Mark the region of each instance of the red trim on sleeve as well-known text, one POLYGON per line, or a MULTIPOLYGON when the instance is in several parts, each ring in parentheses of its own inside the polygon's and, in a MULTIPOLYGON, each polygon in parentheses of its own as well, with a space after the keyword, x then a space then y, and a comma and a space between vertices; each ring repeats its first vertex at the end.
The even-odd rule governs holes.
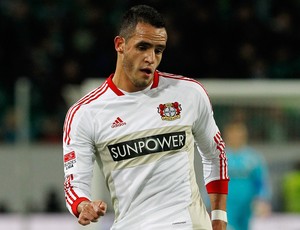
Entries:
POLYGON ((209 194, 212 193, 224 194, 228 194, 228 184, 229 180, 215 180, 217 181, 213 181, 209 182, 206 186, 206 189, 209 194))
POLYGON ((79 214, 77 210, 78 205, 83 201, 89 201, 89 199, 85 197, 81 197, 77 199, 76 199, 72 205, 71 207, 72 209, 73 214, 77 217, 79 216, 79 214))

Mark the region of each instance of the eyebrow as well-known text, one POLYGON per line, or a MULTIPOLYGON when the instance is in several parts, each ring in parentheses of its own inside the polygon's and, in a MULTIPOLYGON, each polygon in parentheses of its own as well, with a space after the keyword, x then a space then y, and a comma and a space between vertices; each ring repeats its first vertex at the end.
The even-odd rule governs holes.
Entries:
POLYGON ((136 44, 138 46, 139 45, 143 45, 151 47, 154 46, 156 48, 165 49, 166 47, 166 45, 160 45, 162 44, 154 45, 151 43, 145 41, 141 41, 136 44))

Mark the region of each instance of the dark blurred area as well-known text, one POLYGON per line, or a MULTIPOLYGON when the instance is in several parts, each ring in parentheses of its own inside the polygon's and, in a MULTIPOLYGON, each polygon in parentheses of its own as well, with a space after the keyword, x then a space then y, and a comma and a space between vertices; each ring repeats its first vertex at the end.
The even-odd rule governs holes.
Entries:
POLYGON ((107 78, 114 70, 116 57, 113 42, 114 37, 117 33, 118 23, 123 12, 132 5, 145 3, 156 7, 166 18, 169 37, 167 48, 159 70, 202 79, 298 79, 300 75, 300 32, 299 28, 300 20, 300 0, 223 0, 209 1, 193 0, 185 1, 181 0, 151 1, 108 0, 0 0, 0 138, 0 142, 11 143, 15 142, 15 129, 16 123, 14 107, 15 99, 14 93, 15 83, 19 78, 26 77, 31 82, 30 127, 30 140, 35 141, 60 142, 64 117, 68 107, 63 95, 63 90, 66 85, 80 85, 86 78, 107 78))

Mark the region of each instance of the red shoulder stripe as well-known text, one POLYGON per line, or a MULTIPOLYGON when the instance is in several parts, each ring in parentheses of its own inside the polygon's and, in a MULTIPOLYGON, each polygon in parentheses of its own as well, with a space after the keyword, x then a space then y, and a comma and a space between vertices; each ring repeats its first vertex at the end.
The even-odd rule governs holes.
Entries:
POLYGON ((193 82, 197 84, 203 89, 207 96, 211 105, 211 108, 212 106, 209 95, 203 84, 196 80, 192 78, 185 77, 180 75, 170 74, 172 73, 159 72, 159 74, 163 77, 169 78, 173 79, 182 80, 193 82))
POLYGON ((63 130, 65 131, 69 121, 70 121, 70 117, 73 112, 73 111, 76 107, 78 105, 86 100, 91 97, 92 97, 100 90, 105 86, 105 81, 102 85, 95 89, 87 95, 82 98, 78 101, 68 110, 67 114, 66 118, 67 117, 64 124, 64 128, 63 130))
POLYGON ((163 72, 159 72, 163 77, 175 79, 188 81, 193 82, 197 84, 203 88, 203 89, 206 93, 208 95, 207 91, 203 85, 203 84, 196 80, 195 79, 186 77, 179 75, 172 74, 163 72))
POLYGON ((84 97, 80 100, 74 105, 70 108, 68 112, 66 118, 67 116, 64 126, 64 131, 65 135, 64 137, 64 141, 66 144, 70 144, 70 136, 71 126, 74 116, 78 110, 79 110, 82 105, 88 104, 98 98, 107 91, 108 87, 107 81, 105 81, 102 85, 84 97))

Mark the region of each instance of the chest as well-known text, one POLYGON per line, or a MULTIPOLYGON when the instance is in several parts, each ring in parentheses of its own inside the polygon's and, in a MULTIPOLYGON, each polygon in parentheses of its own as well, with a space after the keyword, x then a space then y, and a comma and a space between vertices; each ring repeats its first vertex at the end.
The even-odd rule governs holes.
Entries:
POLYGON ((228 169, 230 176, 232 176, 234 178, 250 178, 254 172, 256 168, 256 164, 254 160, 250 157, 247 155, 242 155, 244 154, 238 155, 232 154, 228 154, 228 162, 229 166, 228 169))
POLYGON ((139 132, 165 127, 165 128, 177 126, 191 126, 194 121, 194 114, 193 101, 175 93, 167 93, 158 92, 157 94, 133 96, 127 96, 127 95, 120 97, 116 100, 105 103, 102 108, 97 114, 94 121, 96 143, 139 132))

